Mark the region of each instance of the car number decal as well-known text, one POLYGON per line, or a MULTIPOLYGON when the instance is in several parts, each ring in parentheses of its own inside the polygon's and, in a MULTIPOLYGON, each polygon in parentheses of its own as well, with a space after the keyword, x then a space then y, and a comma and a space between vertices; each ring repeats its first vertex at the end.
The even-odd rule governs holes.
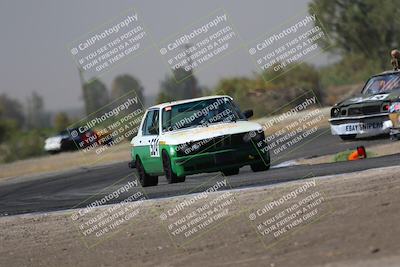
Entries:
POLYGON ((368 98, 367 100, 373 101, 377 100, 381 100, 385 99, 390 95, 388 94, 382 94, 378 95, 375 95, 368 98))
POLYGON ((158 157, 160 156, 159 151, 159 139, 158 137, 156 138, 151 139, 150 144, 150 157, 158 157))
POLYGON ((360 97, 356 97, 349 100, 350 101, 356 103, 364 102, 369 101, 377 101, 386 99, 389 95, 390 94, 380 94, 378 95, 374 95, 366 98, 360 97))

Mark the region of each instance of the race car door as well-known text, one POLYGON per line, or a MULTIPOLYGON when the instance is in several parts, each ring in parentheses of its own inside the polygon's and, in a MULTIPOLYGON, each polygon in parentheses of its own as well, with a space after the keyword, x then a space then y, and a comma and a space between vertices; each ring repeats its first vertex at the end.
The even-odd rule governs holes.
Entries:
POLYGON ((159 109, 156 110, 149 110, 146 117, 142 130, 142 135, 141 142, 144 147, 141 154, 144 167, 147 173, 157 173, 162 172, 162 163, 160 155, 159 144, 159 109))

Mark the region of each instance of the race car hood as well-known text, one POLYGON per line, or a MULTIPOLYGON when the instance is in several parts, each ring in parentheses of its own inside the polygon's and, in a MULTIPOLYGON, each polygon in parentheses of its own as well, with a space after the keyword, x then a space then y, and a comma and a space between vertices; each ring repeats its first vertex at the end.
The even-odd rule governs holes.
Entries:
POLYGON ((399 99, 400 95, 400 90, 395 90, 397 91, 387 92, 389 93, 372 94, 366 95, 362 94, 352 97, 341 102, 335 105, 339 107, 352 105, 357 104, 366 104, 374 102, 381 103, 385 101, 391 101, 399 99))
POLYGON ((160 135, 160 141, 165 141, 166 144, 171 145, 176 145, 183 144, 187 142, 197 141, 210 138, 226 135, 236 134, 241 133, 261 130, 262 126, 258 123, 247 121, 236 121, 238 122, 223 123, 212 125, 205 127, 199 127, 165 133, 160 135))

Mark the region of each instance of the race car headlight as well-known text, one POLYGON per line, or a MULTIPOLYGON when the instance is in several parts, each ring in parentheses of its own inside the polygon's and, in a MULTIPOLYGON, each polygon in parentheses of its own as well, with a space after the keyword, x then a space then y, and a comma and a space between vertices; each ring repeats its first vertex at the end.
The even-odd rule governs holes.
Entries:
POLYGON ((331 111, 331 117, 334 118, 339 116, 340 112, 340 108, 332 108, 331 111))
POLYGON ((381 111, 384 112, 389 112, 391 105, 391 103, 389 102, 384 102, 381 107, 381 111))

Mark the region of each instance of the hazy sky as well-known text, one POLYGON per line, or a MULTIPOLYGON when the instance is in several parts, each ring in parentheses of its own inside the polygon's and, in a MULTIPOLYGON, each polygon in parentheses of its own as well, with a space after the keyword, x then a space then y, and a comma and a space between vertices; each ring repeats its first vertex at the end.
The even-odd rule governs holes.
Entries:
MULTIPOLYGON (((0 5, 0 34, 1 38, 0 61, 0 93, 4 92, 23 101, 34 89, 44 97, 46 109, 53 110, 82 107, 80 82, 76 66, 67 47, 68 44, 102 24, 114 18, 126 9, 134 7, 147 28, 147 32, 156 41, 160 41, 166 37, 182 30, 189 24, 217 9, 222 7, 228 12, 242 38, 246 41, 255 39, 307 8, 308 0, 291 0, 267 1, 263 0, 243 1, 228 1, 205 0, 189 1, 185 0, 153 1, 146 0, 138 1, 118 0, 120 1, 92 0, 79 1, 75 0, 63 1, 47 0, 27 1, 15 0, 1 0, 0 5)), ((153 95, 158 92, 160 82, 166 75, 171 73, 163 62, 158 51, 153 46, 143 54, 130 60, 124 64, 119 64, 100 78, 109 87, 113 78, 118 75, 126 73, 136 76, 144 86, 146 95, 153 95)), ((214 64, 207 67, 196 74, 201 84, 212 88, 220 78, 236 75, 245 76, 258 70, 245 50, 238 50, 214 64)), ((320 56, 312 60, 318 64, 324 64, 327 60, 326 56, 320 56)))

